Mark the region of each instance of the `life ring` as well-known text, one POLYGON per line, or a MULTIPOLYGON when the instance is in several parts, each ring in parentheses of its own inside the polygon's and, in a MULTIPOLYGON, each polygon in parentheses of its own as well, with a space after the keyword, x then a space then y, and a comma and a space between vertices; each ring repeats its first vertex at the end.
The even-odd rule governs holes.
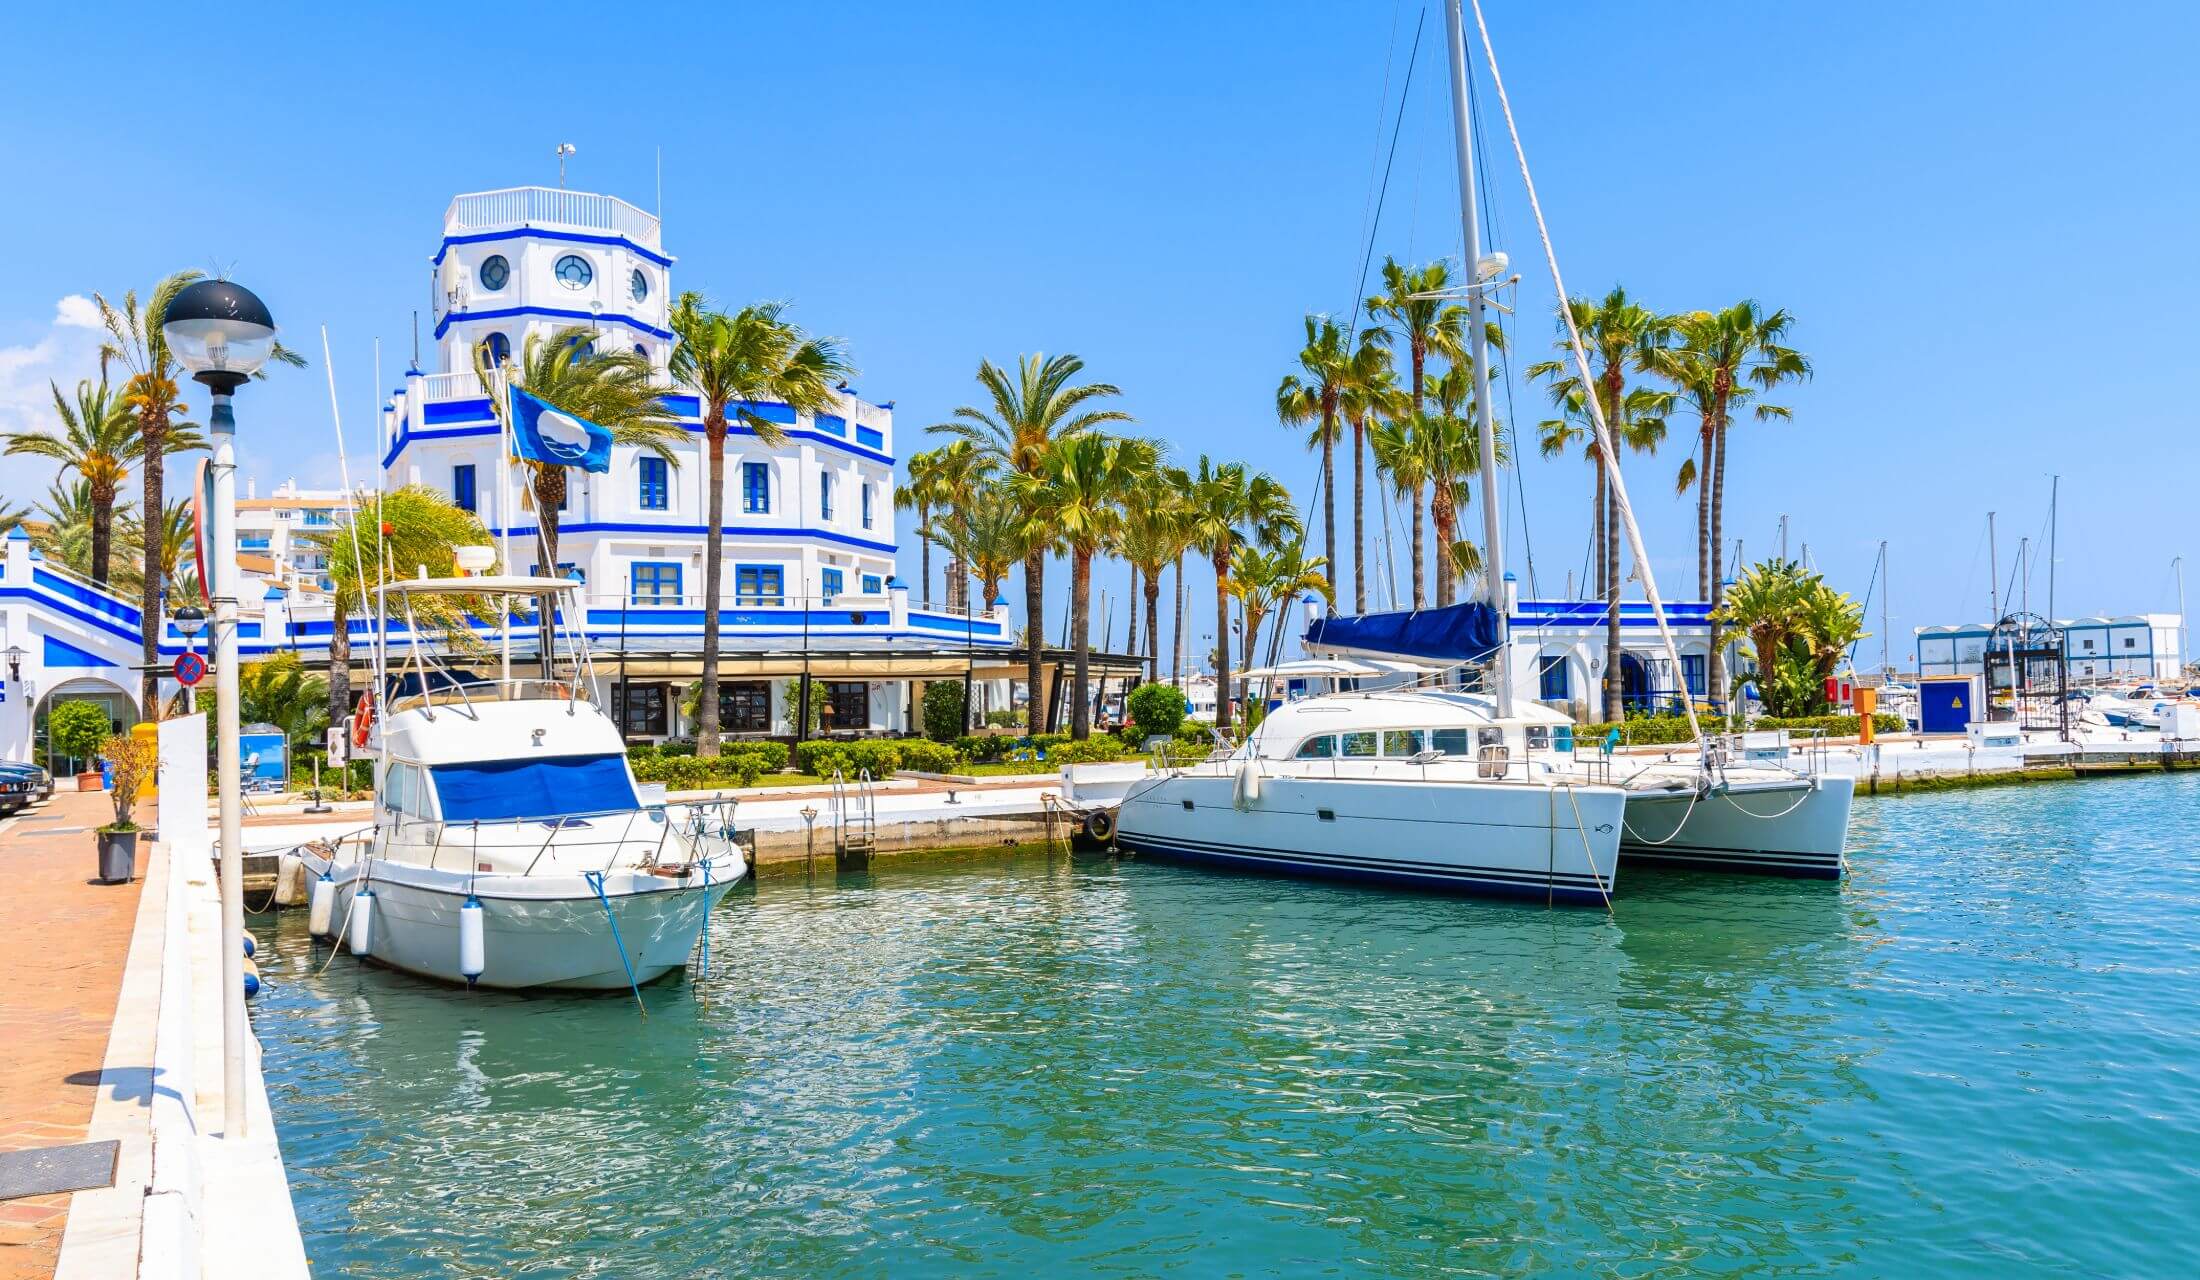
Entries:
POLYGON ((1106 810, 1096 810, 1087 814, 1084 820, 1084 832, 1087 837, 1098 843, 1107 843, 1113 838, 1116 825, 1114 812, 1106 810))
POLYGON ((374 704, 370 694, 361 701, 354 719, 351 735, 353 747, 362 749, 366 746, 374 716, 374 704))

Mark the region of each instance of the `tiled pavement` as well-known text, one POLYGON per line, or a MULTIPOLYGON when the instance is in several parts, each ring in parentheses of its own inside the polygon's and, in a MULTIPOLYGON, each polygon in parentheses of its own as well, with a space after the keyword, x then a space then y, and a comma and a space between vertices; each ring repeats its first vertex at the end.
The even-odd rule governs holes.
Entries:
MULTIPOLYGON (((0 825, 0 973, 7 977, 0 989, 0 1151, 84 1141, 87 1133, 139 899, 140 883, 106 886, 91 883, 96 866, 91 829, 112 818, 107 795, 62 793, 0 825)), ((0 1202, 0 1280, 44 1280, 52 1275, 70 1197, 54 1195, 0 1202)))

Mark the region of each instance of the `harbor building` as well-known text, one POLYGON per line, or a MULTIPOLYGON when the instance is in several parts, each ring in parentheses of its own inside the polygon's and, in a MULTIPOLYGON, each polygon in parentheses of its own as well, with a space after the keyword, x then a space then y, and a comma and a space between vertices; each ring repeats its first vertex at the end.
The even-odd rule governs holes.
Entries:
POLYGON ((326 553, 315 546, 311 535, 333 529, 341 520, 348 503, 341 489, 313 490, 300 488, 293 478, 285 481, 264 498, 258 495, 256 482, 247 478, 245 495, 237 502, 237 562, 246 579, 247 598, 261 595, 268 584, 304 592, 326 592, 330 586, 326 553))
MULTIPOLYGON (((2062 630, 2069 679, 2076 682, 2118 681, 2136 679, 2177 679, 2185 663, 2183 617, 2170 612, 2113 616, 2089 616, 2058 621, 2054 625, 2062 630)), ((1985 668, 1985 649, 1994 629, 1986 622, 1924 626, 1915 630, 1918 671, 1921 676, 1983 675, 1985 668)))

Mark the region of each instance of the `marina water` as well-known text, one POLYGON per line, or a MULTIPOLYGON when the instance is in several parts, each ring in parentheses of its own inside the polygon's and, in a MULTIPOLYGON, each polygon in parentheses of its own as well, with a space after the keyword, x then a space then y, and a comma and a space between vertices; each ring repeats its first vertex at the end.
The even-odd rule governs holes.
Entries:
POLYGON ((2200 1207, 2200 876, 2200 775, 1858 801, 1850 881, 1837 885, 1665 873, 1623 875, 1615 915, 1316 885, 1033 850, 890 862, 871 875, 768 875, 715 912, 708 976, 648 988, 646 1020, 627 996, 465 994, 309 950, 302 912, 283 916, 256 1021, 307 1248, 320 1274, 556 1276, 1259 1274, 2171 1275, 2190 1262, 2184 1226, 2200 1207))

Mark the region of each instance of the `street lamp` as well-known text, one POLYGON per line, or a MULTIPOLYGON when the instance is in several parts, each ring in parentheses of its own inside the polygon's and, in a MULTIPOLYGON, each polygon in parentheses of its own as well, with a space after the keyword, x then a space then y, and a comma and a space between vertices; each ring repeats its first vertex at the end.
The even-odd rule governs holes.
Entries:
POLYGON ((240 1140, 245 1135, 247 1110, 244 1095, 246 1021, 244 981, 238 641, 238 575, 235 552, 235 422, 231 402, 234 393, 260 369, 273 350, 276 329, 267 307, 252 292, 226 280, 201 280, 183 288, 169 304, 161 328, 173 357, 210 392, 209 428, 213 435, 214 522, 209 582, 215 611, 213 637, 217 703, 217 764, 221 836, 220 855, 224 1033, 224 1137, 240 1140))
POLYGON ((11 645, 5 652, 5 657, 8 664, 10 681, 19 683, 21 679, 20 672, 21 663, 26 654, 24 650, 18 645, 11 645))

